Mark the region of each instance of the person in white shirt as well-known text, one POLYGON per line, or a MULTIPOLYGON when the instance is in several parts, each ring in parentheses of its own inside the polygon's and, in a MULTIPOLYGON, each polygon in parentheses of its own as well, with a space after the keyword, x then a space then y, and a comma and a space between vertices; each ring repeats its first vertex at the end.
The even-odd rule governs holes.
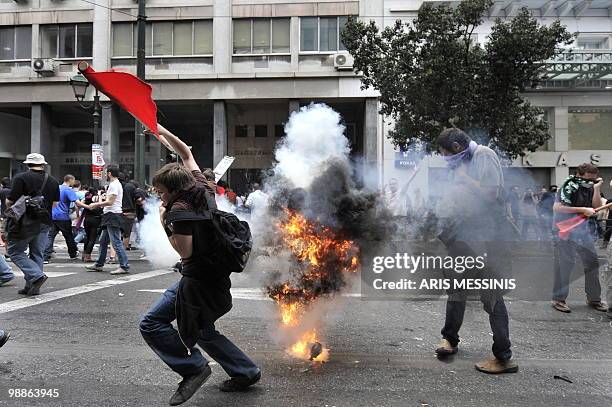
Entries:
POLYGON ((259 183, 253 183, 253 191, 248 196, 244 205, 246 207, 250 209, 252 213, 256 211, 260 211, 268 205, 268 195, 261 191, 259 183))
POLYGON ((126 274, 129 272, 129 265, 127 255, 123 245, 121 233, 123 188, 119 180, 119 168, 116 166, 109 166, 106 170, 107 180, 110 182, 106 193, 106 201, 93 203, 89 207, 90 210, 101 207, 103 208, 103 213, 101 223, 102 233, 100 239, 99 257, 95 263, 85 268, 91 271, 103 271, 103 267, 105 263, 109 240, 115 250, 119 261, 120 267, 110 273, 111 275, 126 274))

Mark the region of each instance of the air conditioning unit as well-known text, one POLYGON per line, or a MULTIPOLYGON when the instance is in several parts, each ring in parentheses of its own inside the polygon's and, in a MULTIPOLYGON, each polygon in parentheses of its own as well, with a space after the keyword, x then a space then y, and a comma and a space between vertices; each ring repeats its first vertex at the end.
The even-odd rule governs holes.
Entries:
POLYGON ((44 59, 42 58, 38 58, 33 61, 32 66, 33 70, 38 73, 42 75, 46 75, 48 76, 53 75, 56 71, 56 64, 54 60, 49 58, 44 59))
POLYGON ((334 60, 334 67, 338 70, 352 70, 354 61, 353 57, 348 53, 338 53, 333 56, 334 60))

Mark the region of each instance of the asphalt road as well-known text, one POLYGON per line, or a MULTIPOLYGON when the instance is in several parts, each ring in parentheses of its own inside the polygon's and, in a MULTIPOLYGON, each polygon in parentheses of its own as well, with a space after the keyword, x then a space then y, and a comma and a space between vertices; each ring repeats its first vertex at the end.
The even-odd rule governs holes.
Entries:
MULTIPOLYGON (((217 328, 231 338, 259 364, 263 373, 262 381, 249 392, 237 394, 221 393, 216 386, 227 377, 218 365, 212 365, 214 375, 186 406, 603 406, 612 406, 612 324, 605 314, 587 309, 580 280, 574 283, 569 301, 574 313, 564 314, 554 311, 546 301, 508 300, 513 350, 521 370, 516 375, 491 376, 476 372, 474 363, 490 355, 491 337, 487 318, 478 301, 469 303, 463 328, 460 352, 451 360, 439 361, 433 353, 443 321, 444 299, 400 301, 371 301, 360 298, 358 286, 351 295, 337 298, 323 317, 321 332, 332 354, 328 363, 319 364, 293 359, 275 339, 277 315, 274 304, 261 293, 263 271, 255 267, 247 273, 233 276, 234 309, 217 323, 217 328), (566 377, 571 383, 554 377, 566 377)), ((50 276, 39 297, 26 299, 16 293, 24 281, 19 276, 8 286, 0 287, 0 327, 13 333, 11 339, 0 351, 0 406, 165 406, 180 378, 161 362, 143 341, 138 330, 138 319, 156 299, 162 290, 177 280, 178 275, 167 270, 157 270, 146 261, 137 260, 139 252, 131 252, 132 275, 124 277, 85 272, 82 263, 68 260, 64 250, 59 250, 59 257, 45 268, 50 276), (9 389, 57 389, 57 397, 21 398, 10 397, 9 389)))

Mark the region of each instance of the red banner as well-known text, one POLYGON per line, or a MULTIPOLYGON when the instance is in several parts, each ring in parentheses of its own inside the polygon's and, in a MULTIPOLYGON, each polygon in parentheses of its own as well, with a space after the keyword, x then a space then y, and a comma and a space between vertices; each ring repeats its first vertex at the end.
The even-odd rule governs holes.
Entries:
POLYGON ((157 108, 155 103, 152 99, 152 89, 150 85, 128 72, 110 71, 97 72, 92 69, 90 65, 87 68, 81 71, 90 83, 99 91, 107 96, 122 108, 130 113, 134 118, 138 120, 155 135, 159 136, 157 128, 157 108))

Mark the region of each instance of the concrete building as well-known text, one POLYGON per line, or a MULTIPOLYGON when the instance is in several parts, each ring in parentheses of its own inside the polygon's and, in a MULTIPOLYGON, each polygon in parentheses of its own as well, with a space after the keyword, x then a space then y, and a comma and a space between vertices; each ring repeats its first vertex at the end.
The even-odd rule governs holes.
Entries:
MULTIPOLYGON (((261 0, 148 0, 147 8, 146 80, 152 84, 161 122, 189 143, 201 165, 213 167, 225 154, 237 157, 227 179, 239 191, 259 178, 262 170, 271 167, 274 146, 283 135, 283 126, 291 112, 312 102, 323 101, 342 113, 355 155, 365 155, 367 163, 380 163, 382 119, 377 114, 377 93, 361 91, 359 78, 346 66, 334 67, 337 54, 348 55, 339 39, 339 31, 349 15, 383 15, 383 1, 317 0, 290 1, 261 0)), ((56 176, 69 172, 86 181, 90 180, 91 146, 93 134, 91 113, 78 107, 68 78, 75 74, 78 61, 87 60, 97 70, 116 68, 135 72, 135 59, 137 1, 129 0, 97 0, 93 3, 76 0, 0 0, 0 174, 18 170, 20 160, 31 150, 45 154, 56 176), (42 59, 43 69, 36 72, 32 66, 36 59, 42 59)), ((134 119, 113 107, 102 111, 102 140, 106 163, 118 163, 127 174, 133 173, 134 147, 134 119)), ((145 160, 147 179, 166 161, 156 140, 147 140, 145 160)))
MULTIPOLYGON (((363 155, 372 175, 368 180, 373 185, 383 185, 391 178, 405 179, 409 171, 401 165, 402 156, 385 137, 390 124, 378 115, 377 92, 360 90, 360 79, 353 73, 338 34, 348 15, 375 20, 379 26, 392 23, 397 19, 412 20, 424 2, 418 0, 218 0, 148 0, 146 79, 152 84, 161 122, 188 141, 201 165, 213 166, 226 154, 238 158, 227 176, 233 188, 242 191, 272 164, 274 146, 283 135, 283 125, 291 112, 314 101, 326 102, 342 114, 355 155, 363 155)), ((79 0, 0 0, 0 176, 19 170, 20 162, 29 151, 38 151, 46 155, 56 176, 69 172, 89 183, 93 134, 91 113, 78 107, 68 80, 76 72, 77 61, 86 60, 98 71, 113 68, 135 71, 135 25, 138 3, 134 0, 97 0, 92 3, 79 0), (33 61, 41 59, 42 69, 33 70, 33 61)), ((531 185, 560 184, 571 168, 586 160, 600 164, 607 179, 612 176, 612 77, 579 73, 562 72, 527 97, 546 110, 552 136, 549 144, 506 169, 510 184, 528 172, 531 185)), ((476 41, 485 42, 493 20, 513 16, 520 6, 527 6, 542 22, 549 23, 558 17, 572 31, 580 32, 576 46, 583 51, 567 64, 580 67, 580 62, 610 63, 612 52, 611 0, 552 1, 541 0, 496 0, 484 25, 474 35, 476 41)), ((133 173, 134 149, 134 119, 114 106, 102 112, 102 140, 106 162, 119 164, 127 174, 133 173)), ((426 158, 413 187, 425 191, 444 171, 444 162, 438 157, 426 158)), ((147 180, 165 161, 165 154, 155 140, 147 140, 145 157, 147 180)))

